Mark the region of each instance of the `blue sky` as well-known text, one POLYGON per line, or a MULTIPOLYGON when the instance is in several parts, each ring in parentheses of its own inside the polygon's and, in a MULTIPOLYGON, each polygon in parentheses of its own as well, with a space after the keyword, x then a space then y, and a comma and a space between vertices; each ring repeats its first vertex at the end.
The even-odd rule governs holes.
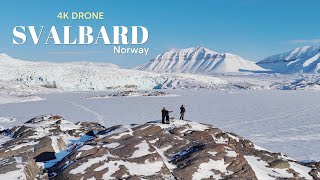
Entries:
POLYGON ((117 0, 30 0, 8 0, 0 6, 1 17, 0 24, 0 51, 16 58, 31 60, 54 61, 58 62, 65 61, 88 61, 109 62, 125 67, 132 67, 147 61, 156 55, 172 48, 184 48, 192 46, 204 46, 215 51, 233 53, 250 60, 257 61, 274 54, 290 50, 300 46, 320 44, 320 32, 319 13, 320 1, 315 0, 236 0, 117 0), (113 45, 47 45, 41 44, 37 46, 30 44, 20 46, 12 45, 12 29, 18 25, 28 26, 32 25, 50 27, 89 25, 96 29, 103 25, 108 27, 118 25, 130 26, 135 25, 141 25, 147 27, 149 31, 149 41, 142 47, 150 47, 149 55, 125 55, 113 54, 113 45), (56 17, 60 11, 70 12, 75 11, 101 11, 105 13, 104 20, 60 20, 56 17))

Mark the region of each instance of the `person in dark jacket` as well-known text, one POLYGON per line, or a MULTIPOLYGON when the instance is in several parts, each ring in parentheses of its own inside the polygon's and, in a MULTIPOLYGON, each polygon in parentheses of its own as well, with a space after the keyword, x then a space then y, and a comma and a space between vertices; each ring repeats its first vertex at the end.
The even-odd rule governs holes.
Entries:
POLYGON ((166 110, 166 117, 165 115, 166 122, 164 123, 169 124, 170 124, 170 118, 169 113, 173 112, 171 111, 166 110))
POLYGON ((162 124, 165 124, 166 117, 167 111, 164 106, 161 111, 162 117, 162 124))
POLYGON ((180 111, 180 120, 184 120, 184 115, 186 111, 184 106, 182 105, 181 104, 180 111))

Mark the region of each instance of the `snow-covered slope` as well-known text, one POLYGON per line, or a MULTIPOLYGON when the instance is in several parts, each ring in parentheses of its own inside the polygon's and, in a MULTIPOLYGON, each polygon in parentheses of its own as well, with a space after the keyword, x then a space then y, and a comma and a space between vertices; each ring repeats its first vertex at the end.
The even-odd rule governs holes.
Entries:
POLYGON ((320 73, 320 46, 303 46, 305 47, 300 47, 293 50, 289 52, 279 54, 268 57, 265 59, 257 63, 260 66, 264 68, 270 69, 280 73, 320 73))
POLYGON ((194 73, 210 74, 213 73, 228 73, 241 72, 242 70, 257 71, 263 71, 264 69, 258 66, 253 62, 246 60, 239 56, 233 54, 227 53, 218 53, 203 47, 191 48, 184 49, 178 50, 170 50, 159 55, 149 61, 145 64, 139 66, 135 69, 156 72, 171 72, 194 73))
POLYGON ((6 67, 22 65, 26 65, 31 66, 36 65, 41 66, 50 65, 54 65, 59 66, 57 65, 63 66, 61 65, 68 66, 66 65, 77 66, 95 66, 111 68, 119 68, 117 65, 109 63, 99 63, 87 61, 72 62, 60 63, 41 62, 35 62, 22 60, 13 58, 4 53, 0 53, 0 67, 6 67))
POLYGON ((37 90, 44 88, 53 90, 57 89, 64 90, 96 90, 119 89, 143 89, 166 88, 189 88, 193 89, 199 87, 206 87, 210 88, 226 84, 227 82, 218 78, 206 76, 179 74, 161 74, 149 72, 144 72, 136 70, 122 69, 117 68, 117 66, 110 64, 84 62, 74 63, 60 63, 38 62, 31 62, 14 59, 4 54, 0 54, 0 92, 6 89, 11 92, 15 89, 33 89, 37 90))

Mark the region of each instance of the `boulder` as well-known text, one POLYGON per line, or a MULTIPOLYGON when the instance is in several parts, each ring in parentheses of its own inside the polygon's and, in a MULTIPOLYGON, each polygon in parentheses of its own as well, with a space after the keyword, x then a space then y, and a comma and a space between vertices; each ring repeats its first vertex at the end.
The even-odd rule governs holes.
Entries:
POLYGON ((277 160, 270 162, 269 165, 272 169, 273 168, 286 169, 290 167, 289 163, 287 162, 289 161, 280 160, 282 159, 277 159, 277 160))

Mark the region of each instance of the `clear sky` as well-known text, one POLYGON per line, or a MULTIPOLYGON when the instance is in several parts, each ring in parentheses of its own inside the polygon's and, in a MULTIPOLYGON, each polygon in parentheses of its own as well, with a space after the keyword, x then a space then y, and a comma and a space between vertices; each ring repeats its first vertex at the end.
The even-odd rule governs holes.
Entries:
POLYGON ((320 0, 314 0, 196 0, 67 0, 7 0, 0 5, 0 51, 16 58, 38 61, 86 61, 109 62, 125 67, 132 67, 147 61, 156 55, 172 48, 184 48, 192 46, 203 46, 218 52, 228 52, 236 54, 250 60, 257 61, 274 54, 290 50, 300 46, 320 44, 320 18, 319 14, 320 0), (19 25, 28 26, 32 25, 50 27, 89 25, 96 29, 103 25, 108 26, 122 25, 126 26, 139 25, 147 27, 149 31, 149 41, 142 47, 150 47, 149 55, 125 55, 113 54, 113 45, 46 45, 42 44, 37 46, 30 44, 20 46, 12 45, 12 29, 19 25), (101 11, 105 13, 104 20, 60 20, 56 17, 60 11, 70 12, 75 11, 101 11))

